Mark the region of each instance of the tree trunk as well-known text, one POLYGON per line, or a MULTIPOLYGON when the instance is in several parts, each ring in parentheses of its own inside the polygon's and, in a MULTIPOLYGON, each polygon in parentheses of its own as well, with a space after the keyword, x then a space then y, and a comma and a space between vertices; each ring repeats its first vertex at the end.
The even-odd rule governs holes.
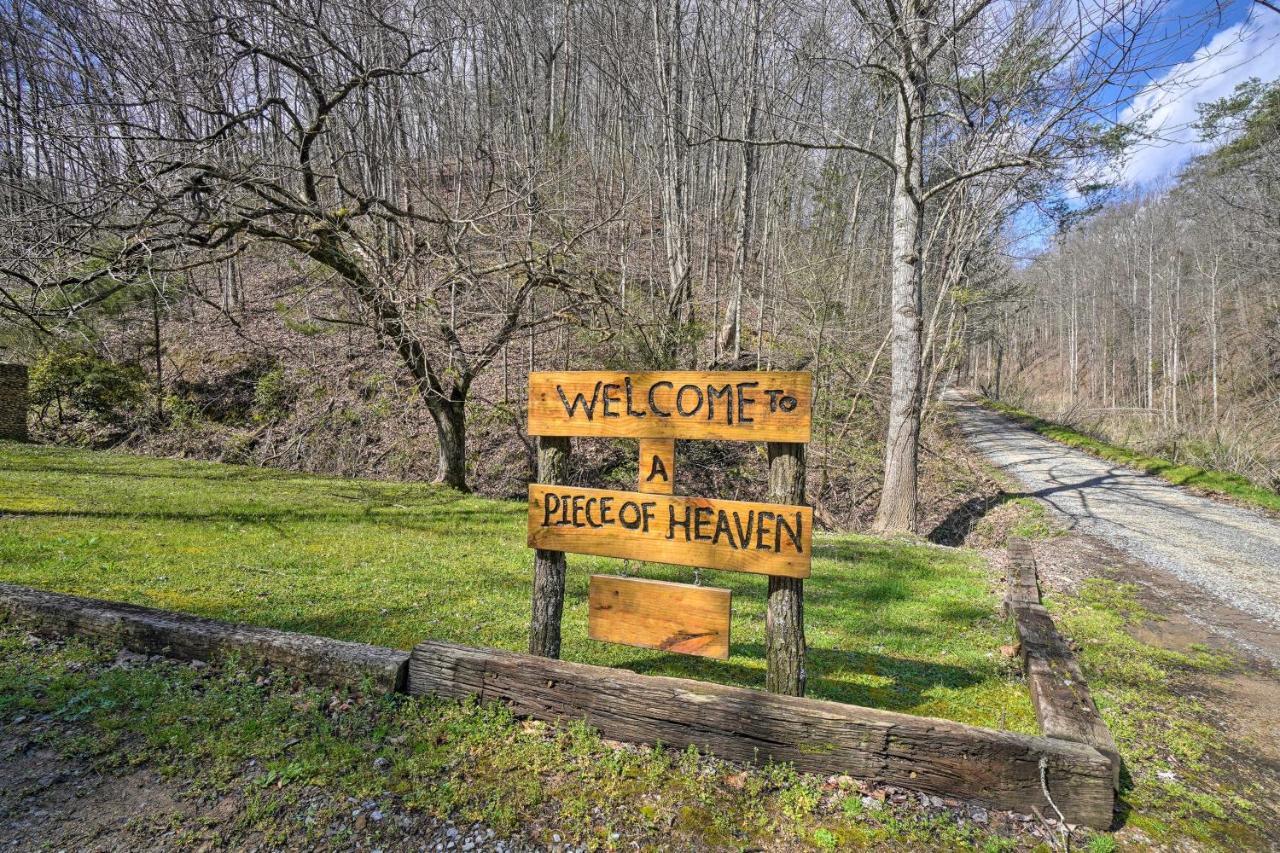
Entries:
MULTIPOLYGON (((727 354, 731 351, 734 364, 741 358, 741 330, 743 287, 751 237, 756 165, 756 146, 745 142, 742 145, 742 170, 739 177, 737 213, 737 231, 734 254, 730 274, 731 299, 720 334, 718 348, 727 354)), ((753 27, 747 104, 743 120, 743 139, 755 139, 757 129, 759 88, 758 81, 760 60, 761 0, 753 0, 753 27)))
POLYGON ((915 532, 917 527, 917 460, 921 410, 920 387, 922 336, 920 250, 923 175, 922 168, 923 144, 917 117, 923 106, 923 83, 915 82, 910 72, 903 72, 902 87, 897 98, 897 128, 893 158, 897 169, 893 201, 893 257, 891 299, 892 356, 891 397, 886 441, 884 487, 873 529, 882 532, 915 532))
MULTIPOLYGON (((795 578, 769 576, 766 618, 766 656, 767 660, 766 689, 770 692, 803 697, 806 685, 804 620, 803 615, 803 580, 795 578)), ((769 488, 767 500, 775 503, 795 505, 803 504, 805 495, 805 444, 772 442, 767 444, 769 461, 769 488)))
POLYGON ((466 481, 466 452, 465 393, 455 390, 447 398, 434 396, 428 398, 427 405, 437 428, 439 451, 438 470, 434 482, 442 483, 460 491, 469 492, 469 487, 466 481))
MULTIPOLYGON (((559 658, 561 643, 561 624, 565 586, 566 562, 565 552, 536 549, 535 554, 529 648, 531 654, 553 658, 559 658)), ((547 484, 567 484, 570 439, 566 437, 540 437, 538 441, 538 461, 537 482, 547 484)))

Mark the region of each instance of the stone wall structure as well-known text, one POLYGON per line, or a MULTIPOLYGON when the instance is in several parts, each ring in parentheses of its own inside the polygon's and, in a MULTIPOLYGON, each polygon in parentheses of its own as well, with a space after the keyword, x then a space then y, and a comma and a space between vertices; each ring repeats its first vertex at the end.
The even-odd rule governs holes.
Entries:
POLYGON ((27 421, 28 407, 28 372, 26 366, 13 364, 0 364, 0 439, 7 439, 24 441, 28 439, 27 421))

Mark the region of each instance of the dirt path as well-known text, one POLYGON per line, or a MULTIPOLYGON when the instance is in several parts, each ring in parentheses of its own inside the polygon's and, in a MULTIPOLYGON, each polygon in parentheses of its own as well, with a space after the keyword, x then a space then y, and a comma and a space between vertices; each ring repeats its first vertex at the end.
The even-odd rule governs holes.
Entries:
POLYGON ((1104 461, 1039 436, 1000 415, 954 395, 949 395, 959 427, 975 449, 1025 489, 1014 496, 1031 495, 1045 502, 1070 529, 1096 537, 1196 590, 1203 598, 1185 608, 1189 618, 1216 634, 1227 637, 1244 650, 1280 666, 1280 523, 1250 511, 1189 493, 1157 478, 1104 461))

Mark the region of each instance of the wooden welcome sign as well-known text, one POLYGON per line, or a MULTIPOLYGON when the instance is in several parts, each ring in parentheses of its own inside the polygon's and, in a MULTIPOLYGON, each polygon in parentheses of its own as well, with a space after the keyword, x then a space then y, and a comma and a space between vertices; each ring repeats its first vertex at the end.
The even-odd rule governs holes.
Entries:
MULTIPOLYGON (((807 443, 811 433, 811 386, 809 374, 789 372, 640 372, 586 371, 530 373, 528 433, 535 436, 640 438, 639 483, 636 493, 533 483, 529 488, 528 545, 542 549, 794 578, 810 576, 813 511, 809 507, 674 496, 676 438, 807 443)), ((593 639, 711 657, 729 657, 730 590, 593 574, 589 585, 589 634, 593 639)))

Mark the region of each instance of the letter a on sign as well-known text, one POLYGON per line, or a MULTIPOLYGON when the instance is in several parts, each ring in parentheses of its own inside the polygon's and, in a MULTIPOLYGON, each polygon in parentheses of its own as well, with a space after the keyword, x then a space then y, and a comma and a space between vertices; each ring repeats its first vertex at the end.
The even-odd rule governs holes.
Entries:
POLYGON ((641 439, 639 457, 640 474, 639 479, 639 490, 644 493, 661 494, 673 494, 674 452, 675 441, 671 439, 641 439))

